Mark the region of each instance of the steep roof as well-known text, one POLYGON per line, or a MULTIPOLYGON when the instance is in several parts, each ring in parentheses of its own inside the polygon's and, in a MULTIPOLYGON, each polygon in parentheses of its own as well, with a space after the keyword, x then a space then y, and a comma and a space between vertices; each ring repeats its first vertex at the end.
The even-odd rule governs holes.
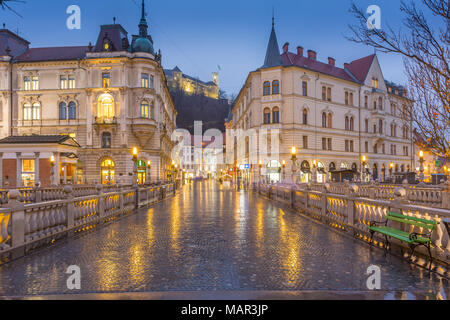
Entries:
POLYGON ((267 48, 266 53, 265 59, 263 67, 270 67, 277 66, 281 65, 282 62, 280 56, 280 52, 274 26, 274 22, 272 22, 272 28, 267 48))
POLYGON ((28 50, 24 53, 15 59, 20 62, 45 61, 73 60, 82 59, 86 57, 86 52, 89 51, 88 46, 78 46, 74 47, 55 47, 33 48, 28 50))
POLYGON ((284 52, 281 56, 283 66, 297 66, 321 73, 330 75, 338 78, 343 79, 348 81, 357 82, 354 77, 353 77, 344 69, 306 57, 300 56, 296 54, 289 52, 284 52))
POLYGON ((376 56, 377 55, 373 54, 366 57, 361 58, 357 60, 353 61, 348 65, 348 69, 360 82, 364 82, 366 78, 373 61, 376 56))

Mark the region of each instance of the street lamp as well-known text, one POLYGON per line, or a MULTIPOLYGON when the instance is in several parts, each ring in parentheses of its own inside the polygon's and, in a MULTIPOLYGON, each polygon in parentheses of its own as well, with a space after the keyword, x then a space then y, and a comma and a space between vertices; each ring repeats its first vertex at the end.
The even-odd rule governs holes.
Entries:
POLYGON ((137 164, 138 154, 139 152, 137 147, 133 147, 132 152, 133 170, 133 184, 132 184, 135 188, 137 185, 137 164))
POLYGON ((317 166, 317 161, 315 160, 313 160, 313 165, 312 180, 313 183, 317 182, 317 174, 316 170, 317 166))
POLYGON ((151 160, 148 160, 147 163, 147 179, 150 184, 151 178, 151 160))
POLYGON ((50 160, 51 168, 50 172, 51 178, 50 184, 53 185, 54 185, 54 173, 55 159, 54 155, 51 155, 50 160))
POLYGON ((261 182, 261 178, 262 164, 262 160, 259 160, 258 167, 259 165, 259 182, 261 182))
POLYGON ((423 166, 424 160, 424 153, 421 149, 419 152, 419 161, 420 165, 419 169, 420 173, 419 177, 419 181, 422 182, 424 181, 424 164, 423 166))
POLYGON ((391 181, 392 183, 392 174, 394 166, 394 164, 392 161, 389 165, 389 173, 391 181))
POLYGON ((285 173, 286 161, 284 160, 282 160, 282 171, 283 169, 282 176, 282 182, 284 182, 285 177, 285 173))
POLYGON ((361 180, 363 181, 365 180, 366 166, 367 158, 364 154, 361 159, 362 164, 361 175, 362 175, 361 180))
POLYGON ((291 151, 292 169, 292 180, 294 184, 296 183, 295 178, 296 166, 297 154, 297 150, 295 146, 293 146, 291 147, 291 151))

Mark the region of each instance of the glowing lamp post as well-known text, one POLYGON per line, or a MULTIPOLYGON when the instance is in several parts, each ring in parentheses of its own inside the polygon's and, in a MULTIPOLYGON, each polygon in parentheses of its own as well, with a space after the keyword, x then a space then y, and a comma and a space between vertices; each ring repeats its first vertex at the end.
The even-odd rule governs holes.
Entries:
POLYGON ((315 159, 313 162, 312 182, 315 183, 317 182, 317 162, 315 159))
POLYGON ((294 184, 296 183, 295 178, 295 174, 297 170, 296 166, 297 156, 297 150, 295 146, 292 146, 291 151, 292 170, 292 180, 294 184))
POLYGON ((132 152, 133 170, 133 184, 131 184, 135 187, 137 187, 137 182, 138 184, 137 177, 137 166, 138 154, 139 152, 137 147, 133 147, 132 152))
POLYGON ((361 173, 362 176, 361 179, 363 181, 365 180, 366 168, 367 158, 364 154, 361 159, 362 166, 361 173))
POLYGON ((420 172, 419 177, 419 181, 422 182, 424 181, 424 152, 421 150, 420 149, 419 156, 419 161, 420 165, 419 170, 420 172))
POLYGON ((262 160, 259 160, 258 164, 259 168, 259 182, 261 182, 262 174, 262 160))
POLYGON ((51 179, 50 183, 51 185, 55 185, 54 179, 55 171, 54 173, 55 169, 54 170, 55 163, 55 159, 54 155, 51 155, 50 160, 51 169, 50 172, 50 181, 51 179))
POLYGON ((151 180, 151 160, 148 160, 147 163, 147 180, 149 184, 151 180))
POLYGON ((285 173, 286 161, 284 160, 282 160, 282 182, 284 182, 285 177, 285 173))
POLYGON ((392 183, 392 174, 394 166, 394 164, 392 161, 389 165, 389 175, 392 183))

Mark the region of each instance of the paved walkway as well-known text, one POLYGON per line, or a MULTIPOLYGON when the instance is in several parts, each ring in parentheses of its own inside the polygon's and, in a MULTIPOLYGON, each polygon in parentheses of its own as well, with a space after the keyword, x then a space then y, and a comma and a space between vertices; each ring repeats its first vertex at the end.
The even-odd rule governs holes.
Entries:
POLYGON ((242 191, 225 190, 214 182, 195 182, 188 185, 175 197, 82 236, 59 242, 53 247, 37 251, 33 254, 0 267, 0 296, 12 297, 63 294, 81 294, 98 293, 92 297, 134 297, 144 297, 191 298, 194 291, 217 292, 215 298, 230 297, 230 290, 239 291, 242 297, 283 297, 283 292, 288 296, 307 297, 307 294, 294 294, 300 292, 323 292, 317 296, 327 297, 329 292, 336 292, 336 296, 347 296, 353 291, 364 297, 407 298, 449 298, 449 281, 434 275, 429 276, 427 271, 392 256, 385 256, 383 251, 374 248, 370 250, 365 244, 331 230, 324 226, 255 195, 242 191), (381 267, 381 291, 376 294, 367 293, 366 280, 366 268, 373 264, 381 267), (66 283, 68 276, 65 272, 69 265, 78 265, 81 270, 81 290, 68 290, 66 283))

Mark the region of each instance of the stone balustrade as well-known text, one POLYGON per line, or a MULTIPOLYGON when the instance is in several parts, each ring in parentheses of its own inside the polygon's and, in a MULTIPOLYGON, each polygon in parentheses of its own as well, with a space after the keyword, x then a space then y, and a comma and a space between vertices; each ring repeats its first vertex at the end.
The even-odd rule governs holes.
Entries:
MULTIPOLYGON (((371 221, 385 221, 386 212, 395 212, 436 221, 438 224, 432 235, 432 254, 435 261, 433 268, 439 272, 448 276, 450 272, 450 240, 448 231, 444 223, 450 219, 450 189, 445 190, 439 189, 439 196, 431 194, 424 195, 425 189, 420 187, 406 189, 402 186, 397 186, 391 191, 382 192, 377 189, 372 189, 369 196, 364 186, 362 193, 359 185, 346 183, 338 189, 331 184, 325 183, 320 188, 314 184, 292 186, 270 185, 258 185, 256 191, 267 198, 284 203, 298 211, 324 223, 335 229, 367 242, 370 237, 368 227, 371 221), (417 205, 414 201, 422 201, 426 197, 427 203, 438 200, 445 208, 438 208, 427 205, 417 205), (374 192, 378 195, 373 198, 374 192)), ((409 245, 393 239, 390 240, 398 254, 409 257, 410 252, 409 245)), ((413 257, 414 261, 421 265, 427 265, 428 256, 425 248, 417 247, 418 254, 413 257)), ((423 232, 420 228, 408 225, 399 224, 394 226, 408 232, 423 232)), ((374 234, 374 246, 383 247, 385 239, 383 235, 374 234)))
POLYGON ((98 225, 109 222, 121 216, 135 212, 138 208, 150 205, 175 194, 176 189, 174 184, 154 186, 140 186, 136 188, 128 186, 93 186, 79 188, 72 186, 66 186, 62 188, 46 188, 42 195, 44 199, 51 199, 42 202, 32 203, 23 200, 23 192, 18 190, 10 190, 7 197, 8 201, 4 208, 0 208, 0 260, 5 261, 19 257, 38 247, 52 244, 60 238, 69 236, 77 233, 95 229, 98 225), (58 200, 53 200, 52 197, 58 197, 58 200))

